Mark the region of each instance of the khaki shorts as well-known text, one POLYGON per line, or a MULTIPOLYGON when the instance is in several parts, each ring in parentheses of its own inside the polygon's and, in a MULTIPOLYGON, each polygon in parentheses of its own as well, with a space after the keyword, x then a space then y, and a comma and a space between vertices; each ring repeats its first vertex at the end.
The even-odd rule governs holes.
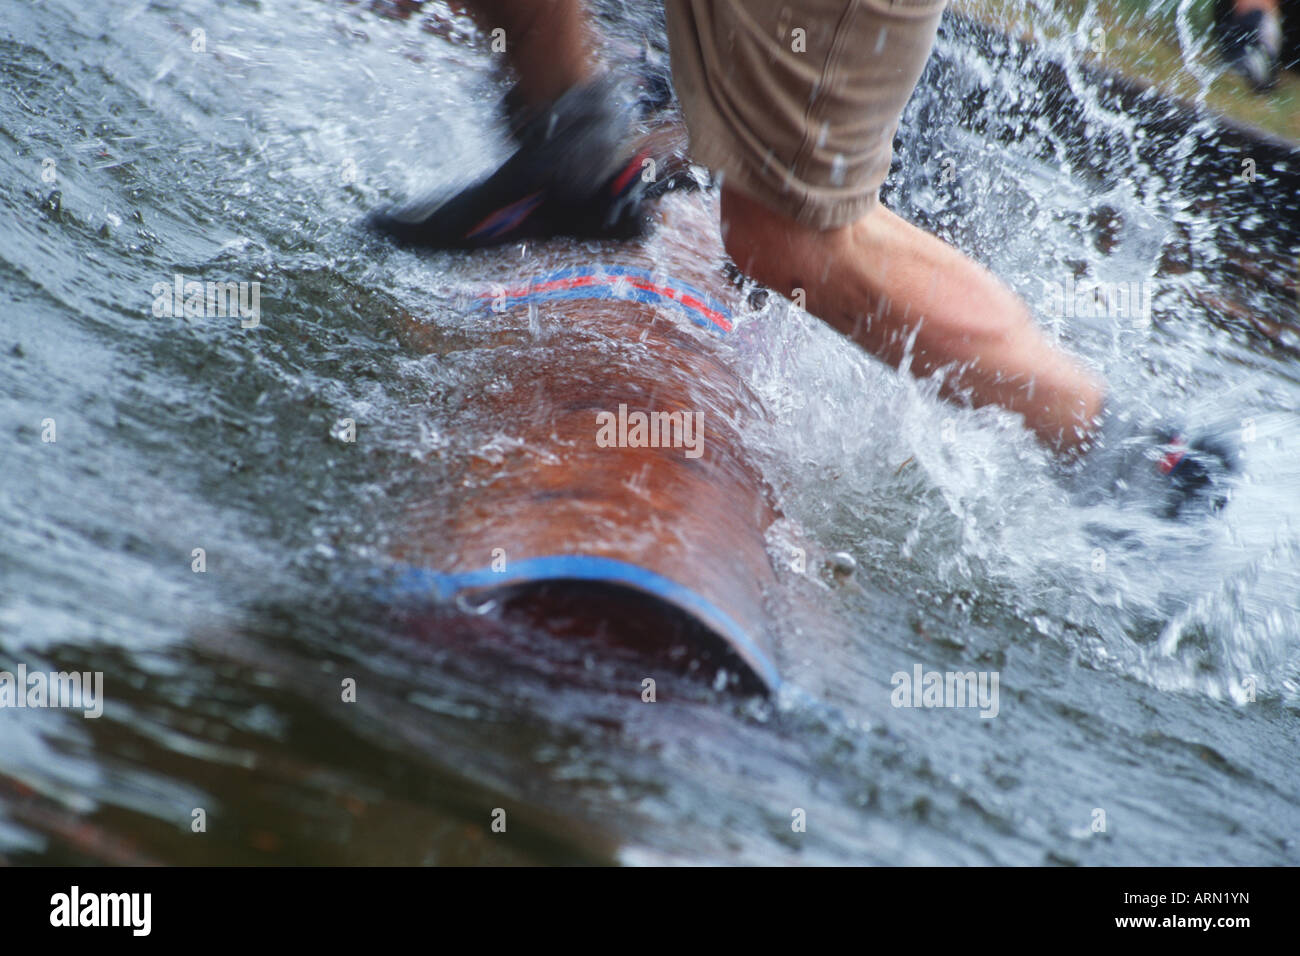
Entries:
POLYGON ((723 174, 724 182, 796 221, 820 229, 841 227, 870 211, 891 164, 893 138, 904 107, 926 63, 947 0, 683 0, 665 0, 673 78, 691 136, 694 159, 723 174))

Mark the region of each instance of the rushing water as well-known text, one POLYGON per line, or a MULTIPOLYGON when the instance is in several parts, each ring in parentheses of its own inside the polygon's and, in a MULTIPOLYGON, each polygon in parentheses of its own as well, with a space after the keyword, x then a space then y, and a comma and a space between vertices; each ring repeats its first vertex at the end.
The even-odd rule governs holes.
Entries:
MULTIPOLYGON (((1151 129, 1107 103, 1077 64, 1077 36, 1059 28, 1042 36, 1079 108, 1067 125, 1035 84, 1035 63, 950 21, 904 121, 888 201, 988 264, 1035 304, 1061 340, 1105 374, 1126 409, 1213 425, 1241 445, 1245 474, 1220 517, 1177 525, 1120 504, 1072 505, 1042 451, 1005 414, 944 406, 930 385, 893 374, 775 296, 745 317, 725 352, 767 411, 745 437, 784 513, 767 535, 782 581, 771 602, 787 693, 771 702, 695 687, 653 708, 628 694, 593 642, 517 630, 487 654, 467 640, 414 641, 344 595, 356 571, 386 554, 416 496, 446 494, 452 461, 491 454, 510 435, 464 411, 485 380, 483 320, 462 307, 509 255, 547 262, 601 250, 564 243, 471 256, 416 256, 365 235, 357 221, 380 201, 475 177, 506 149, 486 110, 502 93, 487 51, 465 21, 436 3, 407 20, 336 2, 5 3, 0 46, 0 291, 6 310, 0 338, 0 669, 104 671, 108 704, 100 720, 49 710, 0 710, 0 854, 11 861, 460 862, 1298 863, 1300 823, 1300 437, 1296 299, 1276 292, 1294 280, 1295 241, 1195 187, 1206 163, 1227 192, 1238 158, 1205 156, 1208 120, 1170 137, 1160 166, 1141 148, 1151 129), (179 275, 260 283, 260 324, 155 315, 155 285, 179 275), (999 714, 891 706, 892 674, 923 670, 998 672, 999 714), (1149 283, 1149 321, 1051 314, 1051 291, 1067 282, 1149 283), (437 346, 418 354, 395 332, 413 315, 437 346), (339 703, 341 677, 358 678, 357 703, 339 703), (364 436, 352 446, 336 440, 349 418, 364 436), (495 807, 509 808, 508 833, 490 831, 495 807), (809 555, 806 574, 788 569, 795 547, 809 555), (207 811, 207 833, 192 832, 194 809, 207 811)), ((652 4, 612 18, 617 56, 658 38, 652 4)), ((564 354, 562 317, 542 313, 512 333, 539 356, 564 354)), ((681 222, 717 214, 712 194, 666 198, 681 222)), ((468 627, 452 608, 423 625, 446 636, 468 627)), ((1295 196, 1272 205, 1295 220, 1295 196)))

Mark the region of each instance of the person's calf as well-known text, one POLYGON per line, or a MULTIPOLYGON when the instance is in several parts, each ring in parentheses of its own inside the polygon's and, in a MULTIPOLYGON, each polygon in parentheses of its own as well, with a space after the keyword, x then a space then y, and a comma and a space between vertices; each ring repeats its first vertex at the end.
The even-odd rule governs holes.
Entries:
POLYGON ((723 194, 723 229, 726 251, 747 275, 791 297, 802 289, 806 308, 879 358, 898 368, 907 360, 910 373, 921 377, 942 370, 944 395, 979 405, 996 404, 1023 415, 1027 424, 1045 444, 1059 452, 1072 455, 1084 443, 1102 407, 1103 390, 1100 382, 1072 358, 1052 346, 1035 326, 1024 303, 988 271, 953 248, 880 206, 850 226, 819 232, 769 210, 737 190, 729 188, 723 194))

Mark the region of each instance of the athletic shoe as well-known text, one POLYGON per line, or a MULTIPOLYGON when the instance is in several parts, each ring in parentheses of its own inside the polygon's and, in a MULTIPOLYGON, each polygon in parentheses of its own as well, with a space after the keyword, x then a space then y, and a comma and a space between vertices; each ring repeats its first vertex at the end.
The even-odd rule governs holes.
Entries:
POLYGON ((561 235, 606 238, 631 238, 644 232, 645 219, 640 208, 647 189, 641 174, 647 155, 630 154, 631 111, 612 82, 603 79, 571 89, 553 103, 524 119, 518 132, 519 149, 496 172, 452 197, 434 196, 374 213, 370 225, 404 242, 440 248, 479 248, 522 239, 561 235))
POLYGON ((1229 442, 1208 433, 1191 435, 1184 429, 1140 426, 1116 415, 1107 414, 1089 450, 1068 476, 1068 484, 1081 504, 1098 504, 1105 500, 1125 502, 1137 501, 1168 520, 1219 512, 1230 499, 1232 478, 1239 470, 1238 457, 1229 442))

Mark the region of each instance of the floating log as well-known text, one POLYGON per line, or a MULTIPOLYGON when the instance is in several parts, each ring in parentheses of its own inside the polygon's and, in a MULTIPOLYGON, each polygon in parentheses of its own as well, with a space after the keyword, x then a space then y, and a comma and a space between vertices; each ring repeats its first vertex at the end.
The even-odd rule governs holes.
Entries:
MULTIPOLYGON (((494 456, 462 456, 451 465, 455 495, 440 495, 447 507, 412 515, 413 534, 392 551, 401 568, 398 593, 449 600, 500 600, 528 608, 545 626, 549 608, 588 618, 592 629, 652 642, 655 626, 682 635, 712 635, 735 658, 730 672, 744 683, 770 690, 779 684, 764 607, 765 592, 776 582, 763 537, 775 514, 761 476, 746 454, 740 429, 759 407, 725 359, 726 339, 733 332, 738 294, 725 275, 715 213, 700 195, 676 200, 680 215, 644 242, 584 244, 556 240, 528 259, 494 252, 479 259, 493 278, 481 283, 473 301, 474 322, 503 332, 475 377, 510 385, 484 389, 473 398, 473 416, 509 432, 506 450, 494 456), (513 346, 535 323, 551 328, 544 361, 527 360, 513 346)), ((415 320, 406 331, 413 348, 440 348, 415 320)))

